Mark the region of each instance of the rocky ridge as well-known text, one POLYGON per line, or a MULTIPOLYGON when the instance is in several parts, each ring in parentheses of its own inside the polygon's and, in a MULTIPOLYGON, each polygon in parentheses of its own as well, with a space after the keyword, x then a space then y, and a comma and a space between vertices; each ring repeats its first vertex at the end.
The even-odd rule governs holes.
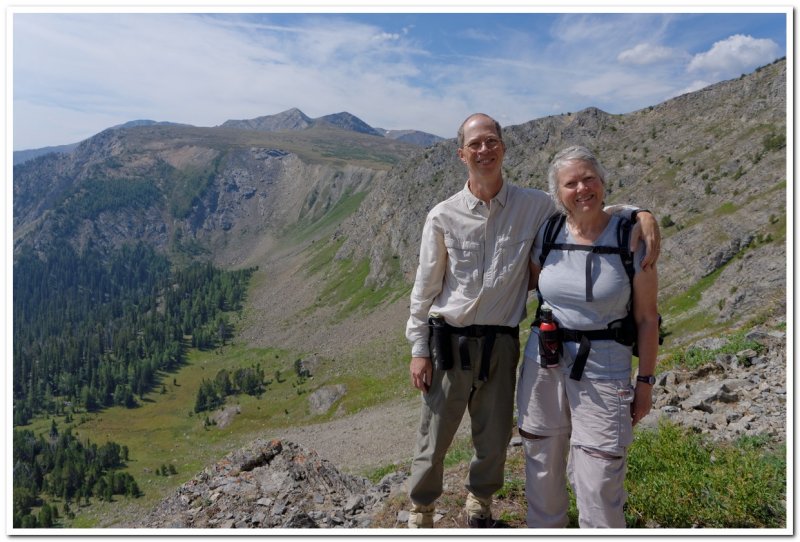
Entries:
POLYGON ((343 112, 327 115, 317 118, 309 117, 296 107, 277 114, 258 117, 253 119, 233 120, 226 120, 221 127, 261 131, 293 131, 306 130, 316 126, 330 126, 354 132, 400 140, 412 144, 420 146, 428 146, 442 140, 442 138, 419 130, 388 130, 373 127, 354 115, 347 112, 343 112))
POLYGON ((396 475, 389 475, 378 484, 372 484, 366 479, 342 473, 331 463, 315 453, 288 441, 274 440, 270 441, 256 440, 250 446, 233 452, 180 487, 174 495, 166 500, 135 527, 164 528, 337 528, 370 527, 372 511, 397 486, 396 475))

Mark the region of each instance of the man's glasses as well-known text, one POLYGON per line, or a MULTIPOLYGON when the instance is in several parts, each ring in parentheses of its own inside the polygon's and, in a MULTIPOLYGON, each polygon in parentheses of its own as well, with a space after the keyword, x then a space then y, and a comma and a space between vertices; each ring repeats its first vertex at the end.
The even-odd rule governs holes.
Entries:
POLYGON ((489 150, 494 150, 500 146, 501 140, 497 138, 491 137, 481 141, 474 141, 469 143, 464 146, 475 153, 480 150, 483 145, 489 150))

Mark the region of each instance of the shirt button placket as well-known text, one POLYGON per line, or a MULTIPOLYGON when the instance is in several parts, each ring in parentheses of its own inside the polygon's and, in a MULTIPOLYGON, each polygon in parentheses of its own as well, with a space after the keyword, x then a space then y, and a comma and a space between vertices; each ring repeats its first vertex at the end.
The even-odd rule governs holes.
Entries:
POLYGON ((498 205, 487 206, 488 215, 486 220, 483 262, 484 279, 483 284, 484 288, 491 287, 494 281, 494 276, 496 253, 496 222, 493 217, 493 211, 498 205))

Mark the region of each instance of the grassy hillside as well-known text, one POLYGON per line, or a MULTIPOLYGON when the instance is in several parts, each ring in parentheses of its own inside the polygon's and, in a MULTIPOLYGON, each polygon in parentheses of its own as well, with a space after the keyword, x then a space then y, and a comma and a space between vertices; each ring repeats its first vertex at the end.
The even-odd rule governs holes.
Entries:
MULTIPOLYGON (((348 414, 409 392, 405 383, 405 365, 396 365, 397 372, 389 373, 372 369, 366 351, 332 364, 323 361, 311 379, 298 377, 294 369, 295 360, 303 358, 303 354, 271 349, 260 349, 234 344, 207 351, 192 351, 185 366, 176 372, 163 376, 163 387, 145 395, 137 408, 112 407, 97 413, 74 415, 73 434, 79 438, 101 443, 111 440, 129 447, 131 458, 125 470, 135 477, 144 495, 136 499, 117 496, 112 504, 93 499, 90 506, 72 506, 74 521, 64 520, 66 526, 77 528, 106 527, 129 520, 145 513, 177 487, 232 450, 266 434, 276 434, 283 428, 327 420, 336 415, 348 414), (259 363, 271 382, 260 396, 239 395, 228 399, 223 409, 210 413, 192 411, 202 379, 211 379, 222 369, 246 368, 259 363), (322 385, 344 384, 349 392, 325 414, 316 415, 309 412, 308 393, 322 385), (163 476, 156 473, 164 465, 173 465, 178 474, 163 476)), ((63 429, 64 417, 38 418, 28 427, 37 433, 47 432, 53 419, 63 429)), ((60 507, 64 504, 56 499, 55 503, 60 507)))

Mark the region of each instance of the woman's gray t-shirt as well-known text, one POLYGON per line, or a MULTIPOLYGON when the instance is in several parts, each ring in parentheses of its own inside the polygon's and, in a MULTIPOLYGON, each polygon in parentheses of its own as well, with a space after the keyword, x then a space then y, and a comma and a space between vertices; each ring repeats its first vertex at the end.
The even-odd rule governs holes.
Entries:
MULTIPOLYGON (((631 293, 631 286, 619 254, 596 254, 580 250, 562 250, 554 249, 549 252, 545 265, 539 276, 538 287, 543 299, 552 307, 555 320, 563 328, 582 330, 604 329, 610 322, 626 317, 631 293), (592 301, 586 301, 586 258, 592 258, 591 277, 592 301)), ((630 379, 632 348, 611 340, 593 340, 583 375, 588 378, 601 379, 630 379)), ((595 246, 618 246, 617 230, 621 217, 612 215, 607 227, 595 242, 595 246)), ((564 342, 560 368, 563 372, 569 373, 576 357, 579 343, 564 342)), ((538 329, 534 328, 525 349, 525 357, 538 360, 538 329)), ((531 260, 538 266, 542 247, 545 224, 538 231, 531 260)), ((554 242, 559 243, 575 243, 565 223, 554 242)), ((635 271, 640 272, 644 245, 640 244, 634 256, 635 271)))

